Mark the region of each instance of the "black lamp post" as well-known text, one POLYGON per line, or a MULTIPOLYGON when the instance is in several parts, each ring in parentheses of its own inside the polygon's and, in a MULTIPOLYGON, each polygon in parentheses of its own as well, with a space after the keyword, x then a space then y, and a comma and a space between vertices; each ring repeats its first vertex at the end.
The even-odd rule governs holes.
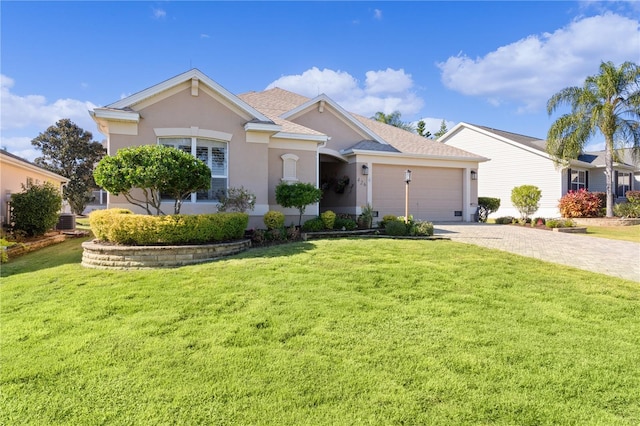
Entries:
POLYGON ((407 169, 405 173, 406 190, 405 191, 405 223, 408 223, 409 212, 408 208, 409 204, 408 199, 409 201, 409 184, 411 180, 411 170, 407 169))

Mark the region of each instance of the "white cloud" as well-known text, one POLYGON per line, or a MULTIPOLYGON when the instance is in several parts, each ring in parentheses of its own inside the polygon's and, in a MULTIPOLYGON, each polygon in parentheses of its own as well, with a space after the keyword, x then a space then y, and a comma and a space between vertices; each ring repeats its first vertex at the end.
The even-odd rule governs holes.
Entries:
POLYGON ((93 133, 95 139, 96 136, 96 126, 88 111, 98 106, 90 102, 71 99, 59 99, 51 103, 42 95, 31 95, 21 96, 11 92, 16 82, 8 76, 0 75, 0 129, 2 133, 0 145, 8 151, 32 160, 37 152, 31 149, 30 140, 62 118, 69 118, 80 127, 93 133))
POLYGON ((374 19, 378 20, 382 20, 382 11, 379 9, 374 9, 373 14, 374 19))
POLYGON ((154 19, 160 20, 166 18, 166 11, 162 9, 152 8, 152 14, 154 19))
POLYGON ((580 19, 552 33, 533 35, 497 49, 480 58, 473 59, 461 54, 438 64, 442 72, 442 81, 449 88, 467 95, 485 97, 490 104, 499 105, 509 101, 519 104, 524 112, 542 109, 551 95, 564 87, 581 85, 586 76, 597 74, 601 61, 613 61, 616 65, 626 61, 638 62, 640 55, 640 25, 638 21, 611 13, 580 19))
POLYGON ((88 112, 88 111, 98 106, 90 102, 71 99, 59 99, 49 104, 44 96, 37 95, 20 96, 10 92, 14 85, 14 80, 4 75, 0 75, 1 113, 2 117, 0 129, 4 130, 25 128, 33 126, 40 127, 44 130, 62 118, 68 118, 81 127, 94 127, 95 125, 88 112))
POLYGON ((408 91, 413 85, 412 76, 405 73, 404 69, 394 70, 388 67, 386 70, 378 71, 367 71, 365 84, 367 93, 371 94, 386 93, 400 93, 408 91))
POLYGON ((0 148, 27 160, 32 161, 37 157, 41 155, 41 152, 33 147, 31 143, 32 138, 28 137, 8 137, 0 136, 0 148))
POLYGON ((344 71, 336 71, 328 69, 321 70, 314 67, 298 75, 289 75, 281 77, 268 85, 267 89, 278 87, 312 98, 324 93, 340 104, 346 110, 367 116, 371 116, 379 111, 390 113, 397 110, 404 114, 416 114, 425 102, 410 90, 413 88, 413 82, 410 74, 406 74, 404 70, 395 70, 391 69, 367 72, 364 88, 356 78, 344 71))
POLYGON ((200 38, 202 39, 206 39, 210 38, 210 35, 208 34, 202 33, 201 35, 200 33, 200 38))

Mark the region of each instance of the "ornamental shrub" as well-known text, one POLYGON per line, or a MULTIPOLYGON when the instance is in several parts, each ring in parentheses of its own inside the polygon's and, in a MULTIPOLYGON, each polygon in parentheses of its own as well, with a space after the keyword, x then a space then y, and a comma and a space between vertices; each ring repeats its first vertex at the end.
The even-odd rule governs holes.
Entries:
POLYGON ((486 222, 489 215, 497 211, 500 207, 500 198, 484 197, 478 197, 479 215, 479 222, 486 222))
POLYGON ((498 224, 509 224, 513 223, 514 219, 514 218, 510 216, 507 216, 503 217, 499 217, 495 219, 495 223, 498 224))
POLYGON ((284 213, 277 211, 269 211, 263 215, 263 221, 268 230, 284 228, 285 217, 284 213))
POLYGON ((302 227, 302 230, 308 232, 318 232, 324 230, 325 224, 324 226, 324 222, 321 218, 317 217, 316 217, 305 222, 302 227))
POLYGON ((352 219, 348 217, 337 217, 335 220, 334 225, 334 229, 339 230, 344 230, 348 231, 355 230, 357 227, 357 222, 352 219))
POLYGON ((96 210, 90 214, 89 219, 92 231, 98 240, 128 245, 161 245, 200 244, 238 239, 244 237, 244 232, 248 224, 248 215, 244 213, 217 213, 213 214, 153 216, 133 214, 129 210, 117 209, 109 209, 107 210, 96 210))
POLYGON ((335 219, 336 219, 336 215, 333 211, 329 210, 326 211, 320 214, 320 217, 323 222, 325 229, 331 230, 334 229, 335 219))
POLYGON ((531 215, 537 211, 539 207, 539 203, 541 196, 541 191, 538 187, 531 185, 523 185, 518 187, 514 187, 511 194, 511 201, 512 203, 520 213, 522 218, 526 220, 531 215))
POLYGON ((28 236, 36 236, 43 235, 49 230, 53 229, 58 221, 58 214, 62 206, 62 198, 57 188, 48 181, 41 185, 32 185, 26 189, 23 185, 23 192, 12 195, 11 204, 12 209, 11 216, 11 221, 13 224, 13 230, 28 236))
POLYGON ((219 201, 218 208, 218 212, 239 212, 243 213, 249 210, 253 211, 255 207, 256 197, 253 193, 241 186, 240 188, 235 188, 233 187, 229 188, 225 191, 219 191, 218 196, 219 201))
POLYGON ((570 219, 548 219, 545 224, 547 228, 559 228, 574 227, 577 225, 570 219))
POLYGON ((575 191, 570 191, 561 198, 558 206, 562 216, 568 218, 593 217, 597 217, 601 215, 601 209, 603 205, 600 196, 596 193, 592 193, 582 189, 575 191))
POLYGON ((422 221, 417 221, 414 225, 415 235, 420 236, 432 236, 434 233, 434 226, 432 222, 422 221))
POLYGON ((386 224, 393 221, 400 221, 405 222, 403 217, 401 220, 399 220, 397 216, 393 215, 385 215, 384 214, 383 219, 379 224, 380 227, 382 228, 386 228, 386 224))
POLYGON ((373 217, 373 207, 369 204, 365 204, 367 205, 361 207, 361 214, 358 216, 357 223, 359 227, 364 229, 368 229, 372 227, 373 217))
POLYGON ((385 231, 387 235, 396 236, 404 236, 408 235, 407 223, 406 223, 396 220, 394 221, 390 221, 386 223, 385 227, 385 231))
POLYGON ((634 202, 636 203, 628 202, 623 203, 615 204, 613 209, 614 211, 614 215, 618 217, 629 218, 640 218, 640 202, 634 202))

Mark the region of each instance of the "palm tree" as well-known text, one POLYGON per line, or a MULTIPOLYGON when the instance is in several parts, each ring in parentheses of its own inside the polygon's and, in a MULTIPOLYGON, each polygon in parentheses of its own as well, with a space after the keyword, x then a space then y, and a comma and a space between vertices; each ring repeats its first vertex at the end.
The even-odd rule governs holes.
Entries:
POLYGON ((399 111, 395 111, 389 114, 386 114, 382 112, 376 112, 372 119, 392 126, 397 127, 410 132, 415 132, 415 127, 411 123, 405 122, 401 120, 401 114, 399 111))
POLYGON ((558 162, 576 159, 582 152, 584 146, 589 139, 597 135, 604 135, 605 143, 606 209, 606 217, 613 217, 613 161, 620 161, 619 149, 632 146, 634 161, 640 159, 640 66, 631 62, 625 62, 617 68, 612 62, 601 62, 599 75, 586 77, 583 87, 568 87, 553 95, 547 103, 547 111, 550 116, 560 105, 569 105, 572 111, 561 116, 550 127, 547 137, 546 151, 558 162))

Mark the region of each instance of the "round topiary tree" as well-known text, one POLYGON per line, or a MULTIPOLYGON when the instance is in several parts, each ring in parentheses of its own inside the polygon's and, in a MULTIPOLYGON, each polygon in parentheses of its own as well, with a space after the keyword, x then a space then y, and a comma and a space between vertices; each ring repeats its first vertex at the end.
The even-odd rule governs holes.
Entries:
POLYGON ((301 226, 302 216, 307 206, 319 202, 322 197, 322 190, 309 183, 303 183, 299 182, 291 184, 281 182, 276 188, 276 200, 278 204, 286 208, 297 208, 299 211, 299 226, 301 226))
POLYGON ((148 214, 152 214, 163 215, 161 208, 162 196, 167 196, 174 200, 174 213, 179 214, 183 200, 193 192, 209 189, 211 180, 211 171, 205 163, 191 155, 176 148, 159 145, 144 145, 119 150, 116 155, 103 158, 98 164, 94 172, 95 181, 100 186, 115 195, 122 194, 129 203, 144 208, 148 214), (139 188, 143 198, 134 192, 133 188, 139 188))
POLYGON ((520 212, 522 219, 526 220, 531 215, 537 211, 539 207, 539 203, 541 196, 541 191, 538 187, 531 185, 524 185, 512 188, 511 201, 514 206, 520 212))
POLYGON ((62 198, 58 189, 52 183, 46 182, 41 185, 32 185, 27 188, 23 187, 23 192, 19 193, 13 195, 11 201, 12 212, 11 213, 11 220, 13 224, 13 230, 23 233, 28 236, 36 236, 43 235, 55 226, 58 220, 58 214, 62 206, 62 198))

